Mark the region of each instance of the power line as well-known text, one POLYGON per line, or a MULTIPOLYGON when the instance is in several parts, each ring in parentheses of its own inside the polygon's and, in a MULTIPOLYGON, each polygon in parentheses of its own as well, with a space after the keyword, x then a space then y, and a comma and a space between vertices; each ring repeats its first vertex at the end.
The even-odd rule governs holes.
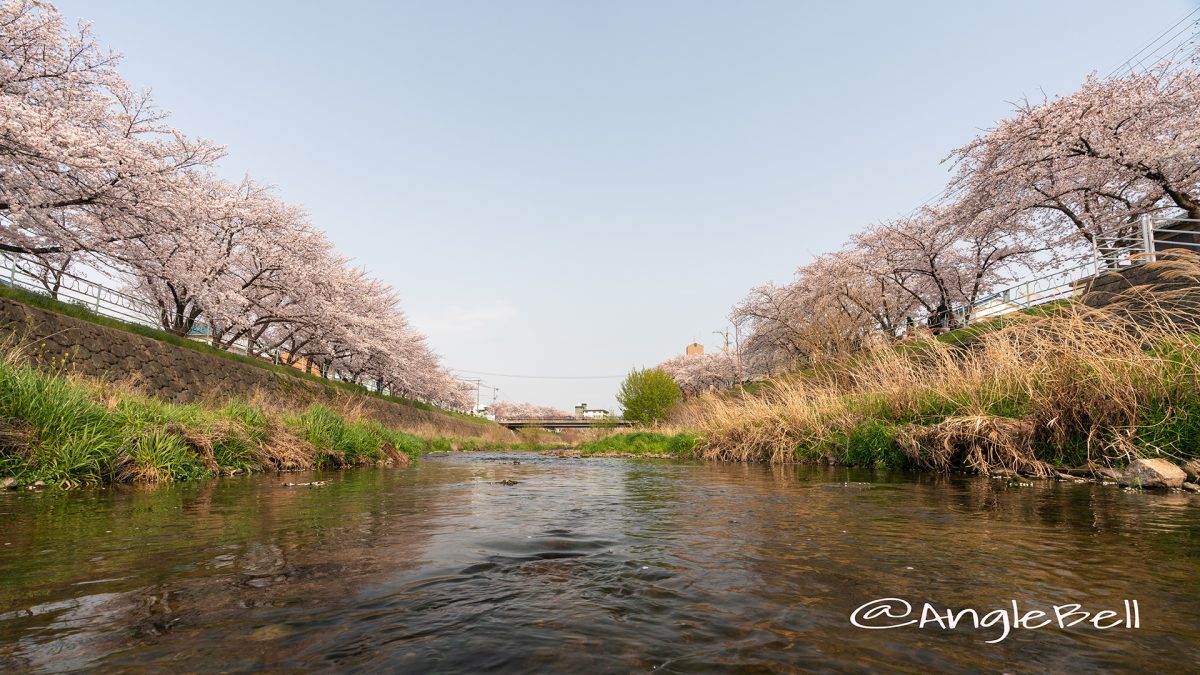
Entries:
MULTIPOLYGON (((1190 39, 1182 42, 1171 52, 1161 59, 1162 61, 1175 62, 1176 56, 1187 47, 1191 47, 1194 51, 1197 43, 1197 38, 1200 38, 1200 31, 1196 31, 1190 39)), ((1199 18, 1195 24, 1196 28, 1200 28, 1200 19, 1199 18)))
MULTIPOLYGON (((1157 55, 1190 29, 1194 30, 1196 26, 1200 24, 1200 5, 1185 14, 1157 36, 1110 72, 1106 79, 1110 78, 1127 66, 1132 72, 1148 59, 1157 55), (1161 39, 1174 31, 1171 37, 1161 45, 1154 47, 1161 39), (1154 50, 1144 56, 1141 55, 1153 46, 1154 50), (1131 66, 1131 62, 1140 56, 1141 60, 1131 66), (1190 21, 1190 25, 1182 25, 1190 21)), ((966 189, 966 184, 961 183, 951 188, 944 188, 937 193, 931 196, 902 216, 910 219, 922 209, 936 202, 950 199, 966 189)), ((1185 39, 1169 53, 1172 57, 1193 40, 1185 39)))
MULTIPOLYGON (((1113 69, 1105 78, 1111 78, 1125 67, 1129 66, 1132 62, 1157 43, 1166 35, 1174 30, 1194 15, 1200 12, 1200 7, 1196 7, 1190 11, 1136 52, 1125 61, 1113 69)), ((1141 61, 1134 65, 1140 65, 1141 61)), ((1132 66, 1129 70, 1133 70, 1132 66)))
MULTIPOLYGON (((1163 50, 1169 49, 1172 43, 1190 31, 1194 30, 1197 21, 1192 21, 1191 24, 1183 26, 1166 42, 1159 48, 1145 56, 1130 68, 1131 73, 1142 67, 1148 60, 1151 65, 1158 60, 1162 60, 1162 56, 1163 50)), ((1180 49, 1188 45, 1190 39, 1186 38, 1169 53, 1171 55, 1177 53, 1180 49)), ((1196 11, 1200 11, 1198 7, 1196 11)))

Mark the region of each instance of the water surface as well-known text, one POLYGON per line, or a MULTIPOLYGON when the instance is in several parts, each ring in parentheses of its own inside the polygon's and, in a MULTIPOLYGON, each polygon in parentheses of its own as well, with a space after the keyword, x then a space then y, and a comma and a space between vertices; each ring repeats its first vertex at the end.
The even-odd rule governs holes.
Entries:
POLYGON ((810 467, 774 467, 643 460, 559 458, 515 453, 430 456, 413 469, 246 477, 171 486, 57 493, 0 493, 0 671, 241 670, 677 672, 703 670, 953 671, 1010 672, 1124 670, 1171 672, 1195 670, 1200 651, 1200 496, 1124 492, 1114 487, 1047 482, 1024 485, 973 477, 905 475, 810 467), (1040 609, 1076 602, 1091 611, 1123 609, 1123 600, 1139 600, 1140 628, 1015 630, 999 643, 1000 627, 861 629, 850 623, 855 608, 884 596, 953 610, 1040 609), (328 481, 322 488, 282 487, 282 482, 328 481))

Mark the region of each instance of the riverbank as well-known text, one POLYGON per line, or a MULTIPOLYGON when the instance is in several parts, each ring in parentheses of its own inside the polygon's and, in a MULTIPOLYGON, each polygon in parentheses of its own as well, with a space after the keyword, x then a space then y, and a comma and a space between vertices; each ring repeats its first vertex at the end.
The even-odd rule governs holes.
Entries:
MULTIPOLYGON (((62 301, 37 292, 0 284, 0 326, 15 339, 36 343, 47 343, 46 348, 38 350, 66 356, 70 365, 79 367, 84 374, 95 374, 128 367, 121 358, 104 360, 104 347, 126 342, 126 353, 135 353, 138 357, 136 368, 129 369, 149 380, 162 373, 138 371, 151 361, 154 350, 160 354, 174 350, 184 355, 195 354, 232 365, 251 368, 287 380, 294 380, 322 388, 392 403, 473 424, 487 424, 481 418, 407 398, 380 393, 360 384, 321 377, 300 369, 216 348, 206 343, 140 324, 123 321, 96 313, 86 306, 62 301), (150 350, 136 346, 139 338, 160 344, 162 349, 150 350)), ((172 391, 163 392, 176 402, 190 402, 202 388, 183 382, 173 382, 172 391)), ((220 370, 228 378, 236 369, 210 366, 207 370, 220 370)), ((190 365, 195 366, 197 362, 193 358, 190 365)))
POLYGON ((570 452, 576 456, 621 457, 638 457, 684 459, 695 458, 697 454, 697 443, 699 438, 696 434, 687 432, 665 433, 638 431, 639 432, 619 433, 599 439, 582 443, 570 452))
MULTIPOLYGON (((953 340, 925 336, 813 362, 804 370, 776 377, 751 392, 735 390, 708 394, 682 405, 665 429, 695 436, 692 455, 709 460, 784 463, 811 463, 1054 477, 1064 472, 1119 481, 1119 472, 1139 460, 1156 460, 1186 469, 1195 484, 1200 463, 1200 338, 1197 334, 1196 282, 1200 279, 1200 266, 1193 257, 1172 261, 1164 276, 1189 281, 1180 292, 1139 286, 1118 301, 1099 307, 1065 302, 1032 315, 1018 315, 972 327, 953 340)), ((607 438, 608 450, 633 452, 646 443, 631 436, 607 438)), ((652 445, 663 449, 670 443, 669 434, 652 445)), ((1183 472, 1173 472, 1175 484, 1183 472)))
POLYGON ((65 361, 56 371, 42 357, 40 367, 32 367, 18 350, 5 349, 0 356, 0 484, 7 488, 44 487, 71 488, 115 483, 178 481, 246 473, 380 465, 405 466, 427 451, 506 449, 515 444, 474 437, 425 436, 391 427, 369 418, 356 400, 293 406, 259 397, 216 403, 168 403, 143 394, 131 383, 105 381, 68 372, 65 361))

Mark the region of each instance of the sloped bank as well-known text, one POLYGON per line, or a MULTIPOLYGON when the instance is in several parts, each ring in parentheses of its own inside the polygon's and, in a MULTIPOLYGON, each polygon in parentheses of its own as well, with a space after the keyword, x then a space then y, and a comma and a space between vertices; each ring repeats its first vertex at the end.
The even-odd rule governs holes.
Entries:
MULTIPOLYGON (((1050 477, 1087 475, 1135 486, 1181 487, 1186 466, 1193 486, 1200 452, 1200 341, 1195 300, 1200 291, 1200 258, 1176 256, 1147 268, 1170 283, 1135 286, 1097 306, 1070 302, 1036 315, 1019 316, 973 330, 969 340, 955 343, 929 338, 910 340, 812 364, 804 372, 774 381, 754 395, 709 394, 682 407, 672 425, 697 436, 694 455, 717 461, 813 462, 940 471, 954 470, 1050 477)), ((635 442, 614 437, 607 442, 615 448, 635 442)))
POLYGON ((0 338, 6 338, 9 345, 22 345, 31 364, 55 371, 62 370, 82 376, 135 383, 138 390, 160 401, 181 404, 202 402, 210 406, 237 399, 248 400, 261 396, 295 409, 318 403, 340 408, 355 407, 363 417, 393 428, 429 436, 471 437, 501 444, 518 440, 510 431, 484 420, 464 419, 415 402, 384 398, 356 392, 299 375, 291 375, 285 368, 205 352, 202 346, 181 346, 118 328, 61 314, 0 296, 0 338))
POLYGON ((291 406, 260 396, 217 403, 170 403, 148 396, 130 385, 30 366, 17 351, 9 350, 0 359, 0 485, 7 488, 54 486, 65 488, 126 482, 150 482, 198 479, 238 473, 379 465, 405 466, 425 451, 488 446, 502 449, 506 444, 479 438, 424 437, 388 426, 370 416, 361 400, 291 406))

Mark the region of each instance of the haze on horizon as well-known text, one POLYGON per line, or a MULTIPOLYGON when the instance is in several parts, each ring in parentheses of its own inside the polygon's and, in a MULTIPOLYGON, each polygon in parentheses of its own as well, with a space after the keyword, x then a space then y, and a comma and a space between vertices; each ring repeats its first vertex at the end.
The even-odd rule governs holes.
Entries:
POLYGON ((1090 73, 1112 71, 1196 4, 1190 0, 1155 0, 1134 13, 1118 2, 876 5, 525 2, 369 3, 267 2, 147 3, 57 0, 67 18, 92 20, 99 40, 125 54, 121 71, 135 86, 150 87, 177 126, 230 147, 219 169, 230 179, 246 173, 277 187, 281 198, 304 205, 339 248, 399 290, 410 318, 454 369, 499 388, 499 398, 569 408, 579 401, 610 408, 620 378, 632 367, 656 364, 696 340, 716 347, 730 307, 754 285, 788 279, 797 265, 837 246, 864 224, 911 210, 944 187, 948 168, 941 158, 1007 113, 1013 101, 1070 92, 1090 73))

